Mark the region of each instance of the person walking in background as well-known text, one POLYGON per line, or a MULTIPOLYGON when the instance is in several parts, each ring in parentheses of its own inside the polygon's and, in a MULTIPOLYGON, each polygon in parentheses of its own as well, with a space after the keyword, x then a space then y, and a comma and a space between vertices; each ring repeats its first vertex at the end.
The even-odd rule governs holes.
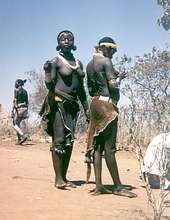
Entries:
POLYGON ((23 87, 26 81, 27 80, 17 79, 15 82, 14 98, 13 103, 13 107, 11 116, 13 120, 13 126, 17 133, 17 140, 16 144, 20 145, 26 141, 28 137, 25 121, 28 117, 28 94, 26 90, 23 87))
POLYGON ((74 36, 72 32, 66 30, 59 33, 57 37, 58 46, 56 48, 59 53, 54 59, 48 61, 44 64, 45 76, 45 83, 48 90, 48 94, 41 109, 40 114, 42 117, 42 121, 44 125, 44 128, 47 132, 52 138, 52 145, 51 149, 52 155, 53 166, 55 173, 55 186, 59 189, 64 189, 67 187, 76 187, 75 184, 67 179, 66 176, 72 151, 74 139, 74 134, 79 110, 79 106, 78 101, 80 101, 83 107, 86 116, 88 119, 88 105, 85 91, 83 81, 85 75, 83 71, 83 66, 81 62, 74 57, 72 51, 76 51, 76 47, 74 44, 74 36))
POLYGON ((119 86, 122 79, 126 77, 125 73, 121 74, 114 69, 111 59, 113 55, 117 50, 117 46, 113 39, 109 37, 103 37, 100 41, 92 60, 88 63, 87 68, 87 84, 90 96, 92 97, 90 108, 90 124, 88 136, 87 150, 86 155, 85 162, 89 164, 92 162, 94 165, 95 180, 96 186, 93 191, 92 189, 93 195, 97 195, 107 193, 112 193, 102 185, 102 153, 104 153, 106 164, 113 181, 115 185, 114 194, 122 196, 131 197, 136 197, 136 195, 128 190, 132 188, 129 186, 122 185, 120 179, 116 160, 115 156, 116 148, 117 124, 118 120, 118 110, 117 103, 120 97, 119 90, 119 86))

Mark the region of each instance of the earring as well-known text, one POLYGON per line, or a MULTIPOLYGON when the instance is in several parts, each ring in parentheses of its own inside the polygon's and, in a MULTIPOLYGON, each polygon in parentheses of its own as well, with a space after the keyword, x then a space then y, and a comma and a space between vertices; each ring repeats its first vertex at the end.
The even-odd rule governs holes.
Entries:
POLYGON ((58 45, 57 47, 56 47, 57 52, 58 51, 62 48, 58 45))
POLYGON ((73 52, 74 51, 78 48, 74 45, 72 47, 73 52))

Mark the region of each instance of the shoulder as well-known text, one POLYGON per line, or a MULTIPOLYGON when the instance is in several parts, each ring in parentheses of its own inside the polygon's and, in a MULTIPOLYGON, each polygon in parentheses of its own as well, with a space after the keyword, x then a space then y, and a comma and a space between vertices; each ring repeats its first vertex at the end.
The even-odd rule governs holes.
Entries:
POLYGON ((23 88, 22 88, 25 93, 27 93, 27 90, 23 88))
POLYGON ((60 61, 58 60, 60 60, 58 56, 55 57, 51 59, 47 60, 46 61, 44 64, 44 65, 49 64, 54 64, 58 62, 60 61))
POLYGON ((87 65, 86 69, 87 73, 91 72, 91 71, 93 68, 93 60, 90 60, 87 65))
POLYGON ((101 67, 100 68, 102 67, 103 69, 108 70, 110 71, 108 72, 114 72, 113 64, 111 59, 107 57, 103 57, 98 61, 97 65, 101 67))
POLYGON ((48 60, 44 63, 43 68, 45 71, 50 71, 52 67, 58 66, 57 65, 58 62, 59 64, 59 59, 57 56, 55 57, 50 60, 48 60))
POLYGON ((95 69, 96 67, 100 68, 103 67, 101 68, 106 67, 113 66, 111 59, 107 57, 100 55, 94 55, 93 57, 94 65, 95 69))
POLYGON ((103 57, 102 60, 103 64, 106 65, 113 66, 113 64, 110 58, 106 57, 103 57))
POLYGON ((22 87, 21 90, 21 91, 23 94, 27 94, 27 90, 22 87))
POLYGON ((57 57, 52 58, 49 62, 52 64, 57 64, 60 60, 59 56, 55 56, 57 57))

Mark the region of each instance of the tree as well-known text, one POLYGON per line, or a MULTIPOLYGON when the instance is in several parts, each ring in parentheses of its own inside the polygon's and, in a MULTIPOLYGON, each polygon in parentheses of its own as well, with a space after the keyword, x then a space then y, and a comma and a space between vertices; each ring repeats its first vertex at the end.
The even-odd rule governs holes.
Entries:
POLYGON ((165 30, 169 30, 170 28, 170 0, 157 0, 157 4, 161 6, 162 8, 163 6, 163 16, 162 14, 161 18, 158 19, 158 24, 161 25, 162 25, 165 30))
MULTIPOLYGON (((129 102, 120 108, 119 125, 120 126, 118 138, 118 143, 126 150, 128 145, 131 146, 127 148, 136 154, 139 164, 141 176, 146 190, 148 201, 153 210, 154 220, 161 220, 164 211, 169 205, 169 200, 167 200, 169 192, 164 190, 165 182, 164 176, 167 174, 169 167, 169 158, 163 160, 163 153, 166 152, 166 134, 164 134, 164 138, 161 142, 159 139, 159 143, 162 147, 160 154, 161 159, 159 158, 157 162, 161 166, 163 171, 159 177, 160 183, 160 188, 158 192, 151 188, 148 176, 143 174, 141 167, 144 161, 144 154, 145 148, 153 137, 154 136, 161 132, 169 132, 170 126, 170 52, 168 48, 164 50, 158 50, 154 47, 151 52, 142 56, 138 56, 133 63, 124 62, 131 59, 121 59, 121 62, 118 62, 119 70, 124 68, 129 71, 129 76, 124 82, 121 88, 124 95, 128 98, 129 102)), ((154 157, 155 161, 156 157, 154 157)))
POLYGON ((47 93, 47 90, 44 83, 44 77, 42 72, 37 72, 33 70, 25 73, 32 87, 32 93, 30 95, 30 108, 33 112, 38 113, 40 110, 45 97, 47 93))
MULTIPOLYGON (((129 67, 129 77, 126 79, 122 89, 123 94, 128 98, 129 102, 128 109, 126 107, 126 111, 123 116, 124 118, 128 112, 127 123, 128 128, 124 128, 131 134, 133 134, 133 138, 137 138, 141 137, 143 141, 148 138, 146 145, 151 137, 155 135, 168 129, 169 127, 170 121, 169 117, 170 113, 170 52, 168 49, 164 50, 158 50, 155 48, 153 48, 152 52, 144 55, 143 57, 137 57, 132 67, 129 67)), ((137 142, 140 140, 136 140, 137 142)))

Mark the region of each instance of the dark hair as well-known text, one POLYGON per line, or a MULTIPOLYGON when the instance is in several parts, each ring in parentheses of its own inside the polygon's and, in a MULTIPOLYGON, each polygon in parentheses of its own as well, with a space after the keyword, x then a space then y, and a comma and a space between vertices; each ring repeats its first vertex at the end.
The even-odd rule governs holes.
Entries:
MULTIPOLYGON (((74 36, 72 32, 68 30, 64 30, 62 31, 58 34, 57 39, 58 44, 56 48, 57 52, 58 51, 61 49, 60 42, 60 38, 63 33, 69 34, 72 35, 73 39, 74 42, 74 36)), ((73 44, 71 48, 74 52, 77 48, 74 44, 73 44)))
POLYGON ((19 86, 23 86, 26 82, 28 80, 24 79, 26 80, 18 79, 15 81, 15 88, 18 88, 19 86))
POLYGON ((114 40, 112 38, 108 37, 102 37, 104 38, 100 39, 99 44, 98 42, 99 45, 104 42, 116 44, 114 40))
POLYGON ((59 43, 59 41, 62 34, 65 33, 72 35, 72 36, 74 40, 74 36, 72 32, 68 30, 64 30, 62 31, 58 34, 57 39, 58 45, 59 43))

